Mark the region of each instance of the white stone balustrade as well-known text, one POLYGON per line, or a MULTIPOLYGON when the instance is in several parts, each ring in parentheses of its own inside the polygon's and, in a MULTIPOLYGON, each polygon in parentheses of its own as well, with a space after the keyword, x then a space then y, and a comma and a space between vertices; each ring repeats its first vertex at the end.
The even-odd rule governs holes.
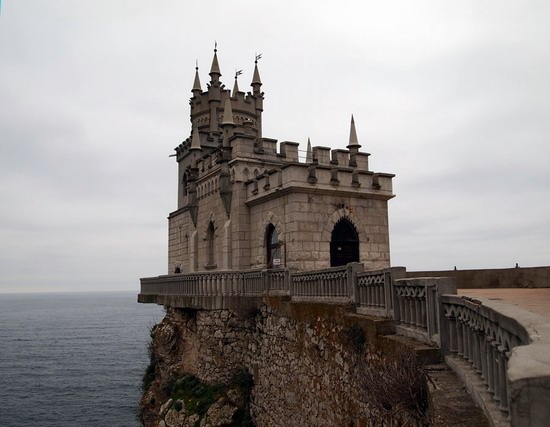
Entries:
POLYGON ((404 335, 428 342, 439 343, 439 310, 438 297, 444 294, 456 294, 456 286, 453 279, 449 278, 410 278, 408 279, 401 279, 393 281, 392 291, 394 303, 393 312, 393 317, 397 324, 398 332, 404 335))
POLYGON ((346 266, 308 272, 293 273, 291 276, 290 292, 293 297, 302 298, 319 298, 336 300, 355 300, 355 277, 359 271, 363 271, 363 265, 358 263, 351 263, 346 266))
POLYGON ((547 426, 550 415, 550 323, 540 316, 484 299, 476 300, 456 296, 456 286, 451 278, 421 278, 405 279, 405 268, 399 267, 364 273, 362 264, 354 263, 346 266, 307 272, 292 272, 287 269, 209 272, 170 275, 141 279, 140 302, 206 309, 237 308, 242 306, 243 302, 259 306, 263 295, 285 295, 293 299, 329 302, 350 302, 355 304, 358 313, 380 315, 395 318, 397 332, 428 342, 437 343, 446 362, 457 372, 494 425, 510 425, 514 427, 547 426), (483 388, 483 392, 477 391, 479 383, 483 388), (490 396, 490 403, 486 402, 486 396, 490 396))
POLYGON ((358 313, 381 316, 393 317, 393 308, 392 281, 406 277, 406 269, 403 267, 392 267, 394 268, 385 269, 381 271, 358 273, 356 283, 356 300, 358 313))
MULTIPOLYGON (((550 396, 542 391, 550 389, 550 326, 544 318, 512 306, 508 306, 484 299, 477 300, 471 298, 445 295, 440 297, 441 351, 449 365, 458 371, 468 369, 480 379, 486 392, 489 392, 493 402, 487 400, 484 393, 476 388, 473 381, 465 381, 471 392, 487 413, 496 412, 493 408, 498 408, 502 419, 514 426, 546 426, 550 415, 550 396)), ((464 373, 466 379, 469 373, 464 373)))

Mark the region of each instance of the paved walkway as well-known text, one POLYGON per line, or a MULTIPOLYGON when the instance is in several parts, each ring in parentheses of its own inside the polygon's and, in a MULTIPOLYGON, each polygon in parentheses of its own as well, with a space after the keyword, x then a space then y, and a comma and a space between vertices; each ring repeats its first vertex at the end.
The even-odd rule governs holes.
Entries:
POLYGON ((458 295, 465 295, 471 297, 485 297, 491 300, 501 301, 500 302, 517 306, 524 309, 544 316, 550 319, 550 288, 502 288, 498 289, 458 289, 458 295))

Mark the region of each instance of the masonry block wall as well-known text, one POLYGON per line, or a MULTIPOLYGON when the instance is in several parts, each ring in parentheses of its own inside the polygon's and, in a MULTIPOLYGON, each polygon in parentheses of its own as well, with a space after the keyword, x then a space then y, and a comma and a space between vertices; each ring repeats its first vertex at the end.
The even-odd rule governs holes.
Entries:
MULTIPOLYGON (((243 310, 212 310, 168 309, 167 316, 154 332, 153 353, 157 361, 154 383, 144 395, 142 402, 154 402, 155 409, 149 405, 150 410, 158 411, 168 397, 162 395, 163 386, 188 373, 192 373, 209 384, 228 382, 235 372, 244 369, 253 375, 253 385, 250 406, 254 422, 259 426, 285 426, 314 425, 318 426, 381 425, 383 415, 376 412, 360 381, 358 360, 373 351, 379 351, 375 330, 357 316, 350 316, 345 305, 300 303, 290 303, 274 298, 257 311, 243 310), (357 331, 363 331, 365 341, 357 340, 357 331)), ((397 412, 393 422, 402 426, 406 415, 397 412)))

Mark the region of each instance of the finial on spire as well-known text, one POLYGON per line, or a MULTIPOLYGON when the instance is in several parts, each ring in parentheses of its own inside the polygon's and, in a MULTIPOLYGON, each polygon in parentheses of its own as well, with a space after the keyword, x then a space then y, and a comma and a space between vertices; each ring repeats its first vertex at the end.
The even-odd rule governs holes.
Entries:
POLYGON ((358 142, 358 140, 355 126, 354 117, 352 113, 351 120, 349 143, 347 147, 349 149, 353 149, 357 151, 361 146, 358 142))
POLYGON ((217 52, 217 42, 215 39, 215 47, 214 52, 217 52))
POLYGON ((257 64, 259 59, 261 59, 262 55, 262 53, 258 54, 255 54, 255 64, 257 64))

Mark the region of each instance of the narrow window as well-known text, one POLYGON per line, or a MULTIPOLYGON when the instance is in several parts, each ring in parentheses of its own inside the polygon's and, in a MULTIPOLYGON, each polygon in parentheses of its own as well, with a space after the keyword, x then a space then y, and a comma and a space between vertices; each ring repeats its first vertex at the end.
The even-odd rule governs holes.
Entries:
POLYGON ((215 231, 213 222, 210 222, 207 231, 207 265, 212 267, 215 263, 215 259, 214 255, 215 249, 215 231))
POLYGON ((281 267, 281 253, 279 240, 277 232, 275 227, 270 223, 266 231, 267 263, 266 261, 267 268, 277 268, 281 267))

